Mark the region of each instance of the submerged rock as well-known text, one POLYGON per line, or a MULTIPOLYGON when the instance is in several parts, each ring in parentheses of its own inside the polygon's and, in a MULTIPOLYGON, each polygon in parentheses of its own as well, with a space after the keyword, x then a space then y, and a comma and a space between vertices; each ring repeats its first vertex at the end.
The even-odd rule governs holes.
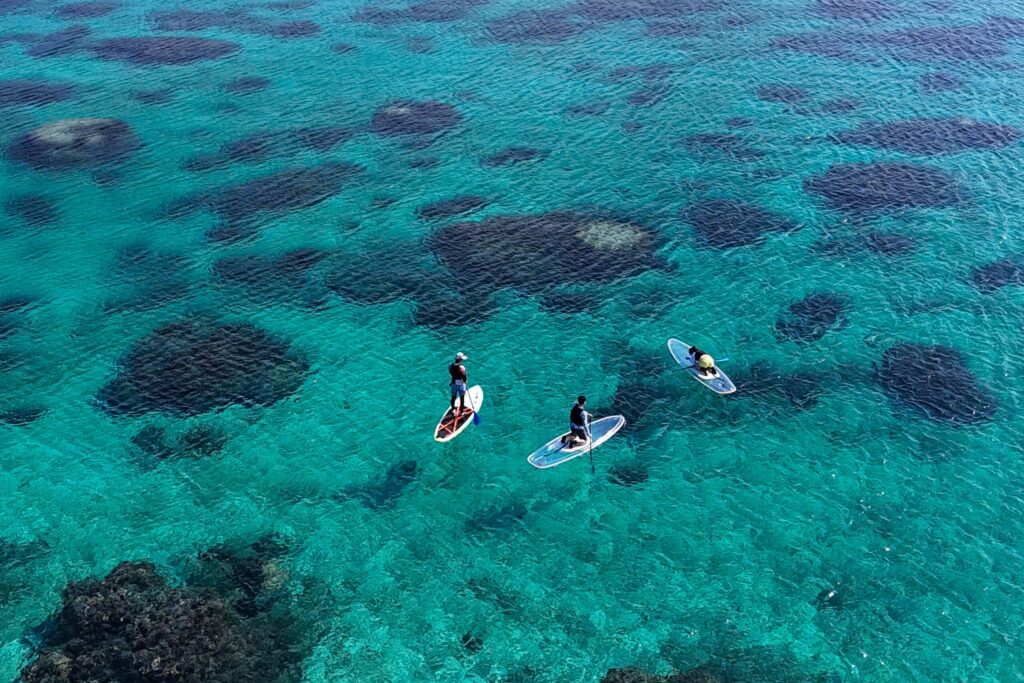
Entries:
POLYGON ((45 195, 33 194, 27 194, 14 197, 5 202, 5 210, 7 214, 17 218, 29 226, 40 226, 54 223, 60 218, 60 213, 54 201, 45 195))
POLYGON ((40 80, 16 79, 12 80, 0 80, 0 107, 31 106, 38 106, 70 100, 74 97, 75 88, 71 85, 40 80))
POLYGON ((237 404, 247 406, 269 406, 297 391, 304 381, 310 366, 305 358, 292 350, 289 343, 249 323, 219 323, 199 318, 186 318, 159 328, 134 344, 120 362, 117 376, 98 392, 97 400, 107 412, 120 416, 135 416, 154 411, 179 416, 191 416, 237 404))
POLYGON ((869 250, 876 253, 887 256, 905 256, 914 253, 918 247, 917 241, 908 236, 892 233, 872 232, 867 235, 866 245, 869 250))
POLYGON ((885 123, 863 123, 858 129, 837 134, 833 138, 842 144, 867 146, 884 149, 891 149, 911 154, 928 155, 948 154, 979 149, 999 149, 1015 142, 1020 138, 1021 132, 1010 126, 976 121, 964 118, 938 118, 934 119, 915 119, 885 123))
POLYGON ((0 410, 0 423, 12 426, 19 427, 26 426, 36 421, 46 414, 47 410, 45 407, 33 405, 23 405, 4 410, 0 410))
POLYGON ((757 93, 758 99, 768 102, 787 103, 795 103, 803 101, 807 99, 809 95, 807 91, 802 88, 796 86, 784 84, 766 84, 758 87, 757 93))
POLYGON ((287 631, 271 620, 248 621, 230 603, 209 592, 188 587, 173 587, 149 562, 123 562, 101 580, 91 579, 69 583, 62 593, 63 608, 51 618, 52 627, 45 630, 40 655, 20 671, 23 683, 66 683, 70 681, 134 681, 138 683, 167 683, 171 681, 207 681, 211 683, 248 680, 277 680, 294 661, 297 653, 289 652, 293 639, 287 631))
POLYGON ((757 362, 749 368, 734 375, 733 379, 737 389, 736 397, 741 399, 748 397, 761 400, 769 400, 777 398, 785 399, 794 409, 803 410, 814 407, 825 389, 824 382, 820 376, 805 372, 787 373, 778 370, 763 362, 757 362))
POLYGON ((480 163, 486 167, 498 167, 512 165, 520 163, 539 160, 545 158, 548 153, 544 151, 528 147, 520 146, 509 146, 483 159, 480 163))
POLYGON ((653 231, 639 224, 612 219, 568 212, 553 212, 537 215, 497 216, 478 222, 453 224, 443 227, 428 238, 427 244, 450 271, 459 274, 459 286, 465 289, 489 292, 508 287, 527 292, 538 292, 560 285, 591 282, 608 282, 635 275, 650 269, 664 267, 664 262, 655 255, 662 242, 653 231))
POLYGON ((552 8, 536 10, 523 10, 489 21, 487 27, 492 39, 498 43, 555 45, 581 34, 589 28, 587 24, 572 17, 562 9, 552 8))
POLYGON ((763 241, 769 234, 791 232, 797 229, 797 225, 790 220, 750 204, 728 200, 708 200, 693 206, 683 212, 683 217, 696 231, 708 247, 715 249, 723 249, 754 245, 763 241))
POLYGON ((945 346, 901 343, 885 351, 879 370, 882 385, 891 400, 908 407, 923 416, 936 421, 957 424, 977 424, 991 420, 997 408, 996 399, 977 380, 966 366, 964 357, 956 350, 945 346))
POLYGON ((391 509, 395 506, 404 489, 415 480, 419 473, 418 464, 413 460, 403 460, 390 467, 381 481, 350 487, 333 496, 336 501, 357 500, 372 510, 391 509))
POLYGON ((221 452, 228 442, 228 434, 220 427, 208 424, 199 424, 189 428, 180 438, 180 445, 185 455, 192 457, 208 457, 221 452))
POLYGON ((361 166, 340 162, 328 162, 312 167, 287 169, 236 184, 224 186, 203 194, 178 201, 167 212, 172 216, 187 215, 203 208, 226 221, 226 230, 231 234, 246 236, 254 230, 252 221, 264 215, 281 214, 314 206, 341 192, 347 181, 362 170, 361 166))
POLYGON ((1024 286, 1024 260, 1013 257, 1007 257, 972 269, 970 276, 970 281, 981 293, 992 294, 1007 286, 1024 286))
POLYGON ((847 304, 841 297, 827 293, 814 293, 790 305, 787 313, 776 322, 775 330, 778 338, 805 343, 819 340, 831 329, 844 327, 846 323, 845 313, 847 304))
POLYGON ((221 59, 236 53, 242 49, 239 44, 229 41, 199 37, 167 36, 135 36, 114 38, 96 42, 91 46, 94 53, 103 60, 124 62, 138 66, 179 66, 192 64, 197 62, 221 59))
POLYGON ((56 121, 36 128, 16 138, 8 149, 8 154, 11 158, 28 164, 38 169, 66 170, 125 160, 140 145, 140 141, 130 126, 122 121, 110 118, 76 118, 56 121))
POLYGON ((649 478, 649 474, 646 467, 636 460, 628 463, 620 463, 611 467, 608 474, 608 480, 612 483, 626 487, 632 487, 646 482, 649 478))
POLYGON ((930 166, 897 162, 875 162, 871 163, 851 163, 834 165, 822 175, 804 179, 804 189, 823 198, 827 204, 833 208, 852 212, 920 208, 939 208, 955 206, 961 201, 961 190, 955 179, 944 171, 930 166))
POLYGON ((399 100, 377 110, 373 115, 370 124, 370 131, 381 136, 432 135, 456 126, 462 121, 462 116, 454 106, 439 101, 425 101, 399 100))
POLYGON ((473 195, 461 195, 455 197, 430 203, 417 209, 417 215, 424 220, 438 220, 476 211, 486 207, 489 203, 485 198, 473 195))

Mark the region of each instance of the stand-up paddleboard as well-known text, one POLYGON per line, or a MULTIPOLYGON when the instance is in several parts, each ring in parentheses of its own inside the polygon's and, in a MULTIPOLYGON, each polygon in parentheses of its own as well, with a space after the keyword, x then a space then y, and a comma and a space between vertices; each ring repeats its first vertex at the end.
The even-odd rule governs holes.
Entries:
POLYGON ((535 467, 542 469, 554 467, 580 456, 588 453, 592 448, 596 448, 616 434, 625 424, 625 418, 619 414, 594 420, 590 425, 592 442, 586 441, 567 448, 562 442, 562 437, 566 436, 569 432, 553 439, 528 457, 528 462, 535 467))
POLYGON ((690 345, 673 338, 667 342, 671 354, 676 361, 686 372, 713 391, 719 394, 729 394, 736 391, 736 387, 721 369, 716 367, 716 375, 709 377, 705 376, 695 365, 695 361, 689 357, 690 345))
MULTIPOLYGON (((467 410, 458 414, 458 416, 454 415, 451 409, 447 410, 435 428, 434 437, 435 441, 442 443, 448 442, 457 436, 471 423, 475 410, 479 410, 483 400, 483 390, 478 384, 467 390, 465 405, 467 410)), ((456 398, 456 410, 459 410, 459 400, 456 398)))

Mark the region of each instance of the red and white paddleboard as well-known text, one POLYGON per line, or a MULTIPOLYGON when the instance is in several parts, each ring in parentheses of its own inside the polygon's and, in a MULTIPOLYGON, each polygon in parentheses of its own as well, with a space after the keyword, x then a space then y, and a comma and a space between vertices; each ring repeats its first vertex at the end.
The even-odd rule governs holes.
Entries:
MULTIPOLYGON (((483 400, 483 390, 478 384, 467 390, 465 405, 466 409, 455 415, 451 409, 447 410, 435 428, 434 440, 441 443, 448 442, 460 434, 472 421, 475 410, 479 410, 483 400)), ((457 398, 456 403, 456 411, 459 411, 459 402, 457 398)))

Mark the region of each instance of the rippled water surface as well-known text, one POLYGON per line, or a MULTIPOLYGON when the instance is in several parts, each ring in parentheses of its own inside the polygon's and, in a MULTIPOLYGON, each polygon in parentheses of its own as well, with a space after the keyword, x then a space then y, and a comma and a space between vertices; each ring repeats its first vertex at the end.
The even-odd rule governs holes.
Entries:
POLYGON ((1024 300, 1024 183, 1020 160, 1024 6, 933 0, 576 0, 567 4, 491 0, 193 2, 0 0, 0 264, 0 680, 114 680, 179 661, 186 671, 142 680, 423 681, 597 681, 612 667, 640 667, 656 675, 696 669, 718 681, 1008 681, 1024 679, 1022 395, 1024 300), (541 472, 525 456, 563 430, 572 397, 583 391, 596 415, 625 414, 627 427, 593 455, 541 472), (430 435, 447 402, 446 363, 460 349, 485 393, 481 423, 442 447, 430 435), (664 348, 672 335, 713 351, 740 389, 719 398, 682 373, 664 348))

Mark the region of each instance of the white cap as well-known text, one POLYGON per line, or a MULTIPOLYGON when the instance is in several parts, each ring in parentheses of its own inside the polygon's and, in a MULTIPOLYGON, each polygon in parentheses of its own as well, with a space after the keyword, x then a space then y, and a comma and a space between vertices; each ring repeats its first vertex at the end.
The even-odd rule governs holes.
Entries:
POLYGON ((460 352, 459 352, 455 355, 456 360, 468 360, 468 358, 464 353, 460 352))

